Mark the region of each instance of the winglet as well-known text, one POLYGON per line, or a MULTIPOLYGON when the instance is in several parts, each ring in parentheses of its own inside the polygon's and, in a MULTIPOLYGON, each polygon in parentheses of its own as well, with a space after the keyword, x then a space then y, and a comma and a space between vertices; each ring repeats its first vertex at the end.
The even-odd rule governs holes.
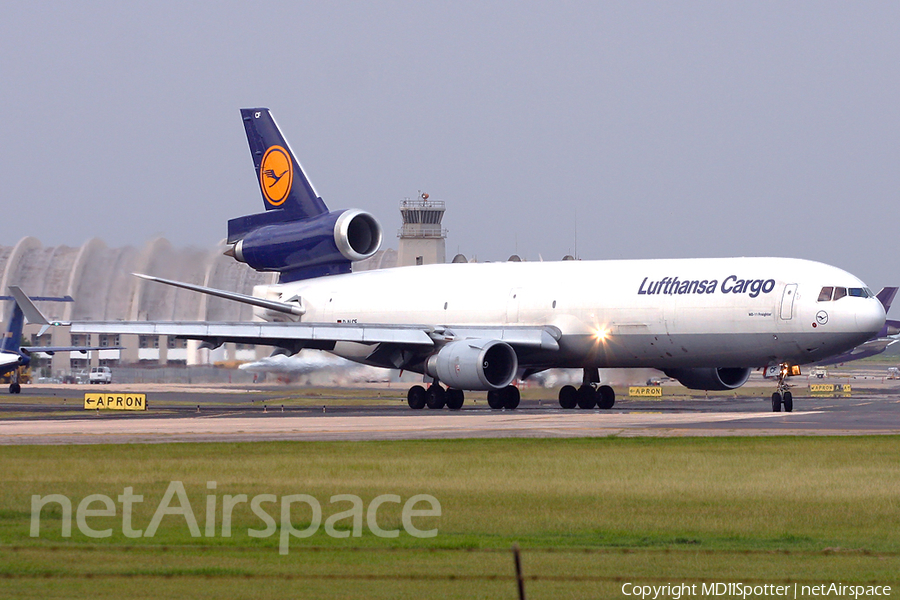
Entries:
POLYGON ((8 289, 19 307, 22 311, 29 323, 36 324, 40 324, 43 326, 38 336, 43 335, 50 326, 49 322, 30 299, 19 286, 10 285, 8 289))

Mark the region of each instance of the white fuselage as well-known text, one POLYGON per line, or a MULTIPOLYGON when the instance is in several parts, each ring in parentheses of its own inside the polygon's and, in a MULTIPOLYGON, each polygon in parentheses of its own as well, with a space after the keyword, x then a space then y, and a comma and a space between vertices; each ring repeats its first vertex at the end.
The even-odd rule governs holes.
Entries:
POLYGON ((2 374, 13 368, 19 364, 21 357, 17 354, 0 350, 0 374, 2 374))
MULTIPOLYGON (((520 367, 757 367, 784 362, 803 365, 853 348, 880 331, 886 315, 880 302, 866 290, 866 297, 844 297, 834 301, 819 301, 820 290, 826 285, 865 290, 865 283, 843 270, 817 262, 778 258, 728 258, 724 259, 690 259, 454 264, 415 266, 347 274, 255 288, 256 296, 286 301, 299 297, 305 313, 296 319, 305 322, 343 322, 377 324, 414 324, 428 327, 497 326, 535 326, 556 328, 560 334, 558 350, 536 350, 520 357, 520 367)), ((370 349, 351 343, 338 343, 333 353, 362 362, 370 349)), ((257 309, 257 316, 266 320, 284 320, 286 315, 257 309)))

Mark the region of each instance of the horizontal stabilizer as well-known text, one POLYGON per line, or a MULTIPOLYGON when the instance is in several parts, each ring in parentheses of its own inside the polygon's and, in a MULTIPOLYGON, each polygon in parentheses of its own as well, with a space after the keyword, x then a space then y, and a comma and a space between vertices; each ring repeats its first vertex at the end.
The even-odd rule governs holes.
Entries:
MULTIPOLYGON (((74 302, 74 298, 68 295, 64 296, 27 296, 33 302, 74 302)), ((14 296, 8 295, 0 296, 0 301, 8 301, 15 300, 14 296)))
POLYGON ((139 278, 214 296, 247 304, 291 315, 302 315, 306 312, 299 304, 287 303, 264 299, 235 292, 231 292, 203 286, 156 277, 137 273, 133 274, 139 278))
POLYGON ((43 353, 52 355, 58 352, 79 352, 84 354, 90 351, 117 350, 122 350, 127 349, 123 346, 24 346, 19 349, 25 354, 43 353))
POLYGON ((9 290, 13 297, 25 316, 29 323, 49 326, 49 322, 19 286, 9 286, 9 290))

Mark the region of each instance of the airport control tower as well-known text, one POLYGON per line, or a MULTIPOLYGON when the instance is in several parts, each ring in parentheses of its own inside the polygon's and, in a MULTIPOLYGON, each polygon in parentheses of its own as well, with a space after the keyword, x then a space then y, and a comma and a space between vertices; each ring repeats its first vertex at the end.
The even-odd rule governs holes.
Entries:
POLYGON ((416 200, 405 199, 399 203, 403 224, 399 231, 398 266, 405 266, 442 263, 446 261, 445 247, 447 230, 442 228, 441 223, 445 210, 445 202, 429 200, 429 194, 420 192, 416 200))

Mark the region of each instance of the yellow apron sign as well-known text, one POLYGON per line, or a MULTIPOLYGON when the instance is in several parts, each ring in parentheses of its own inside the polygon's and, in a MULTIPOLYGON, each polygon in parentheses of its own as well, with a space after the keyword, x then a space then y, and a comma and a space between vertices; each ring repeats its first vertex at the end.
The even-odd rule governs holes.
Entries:
POLYGON ((662 398, 662 390, 661 386, 631 386, 629 389, 629 397, 649 397, 662 398))
POLYGON ((124 393, 84 393, 84 409, 92 410, 97 409, 120 410, 146 410, 147 406, 146 398, 146 394, 124 393))
POLYGON ((851 384, 810 384, 810 392, 813 394, 851 394, 851 384))

